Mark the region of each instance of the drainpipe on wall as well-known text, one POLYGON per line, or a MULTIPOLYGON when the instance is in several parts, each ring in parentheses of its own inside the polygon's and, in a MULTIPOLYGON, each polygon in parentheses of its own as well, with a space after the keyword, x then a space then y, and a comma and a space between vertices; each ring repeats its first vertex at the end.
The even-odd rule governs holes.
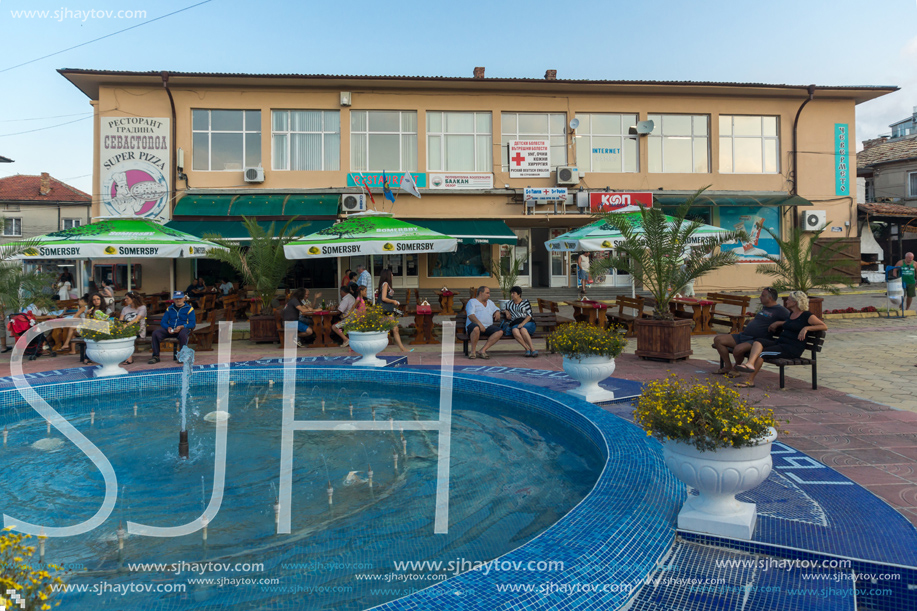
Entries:
MULTIPOLYGON (((803 109, 809 102, 813 100, 816 86, 813 84, 807 87, 808 97, 801 105, 798 110, 794 121, 793 132, 793 142, 792 159, 793 171, 792 190, 791 195, 795 196, 798 195, 798 183, 799 179, 798 160, 798 136, 797 134, 799 118, 803 109)), ((793 206, 793 223, 794 227, 798 226, 798 206, 793 206)))
MULTIPOLYGON (((173 97, 169 88, 168 83, 169 75, 167 71, 162 71, 161 76, 164 88, 169 98, 171 110, 171 144, 169 157, 170 161, 170 178, 171 182, 169 208, 171 218, 171 211, 174 205, 177 187, 176 164, 174 157, 174 152, 176 149, 176 112, 173 97)), ((170 293, 175 292, 175 284, 177 273, 176 267, 177 263, 177 259, 172 259, 170 267, 170 293)))

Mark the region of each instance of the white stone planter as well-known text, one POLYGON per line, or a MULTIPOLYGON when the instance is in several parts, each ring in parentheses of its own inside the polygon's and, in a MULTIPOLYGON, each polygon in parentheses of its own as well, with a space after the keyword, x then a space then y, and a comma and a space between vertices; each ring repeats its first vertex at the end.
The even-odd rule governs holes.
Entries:
POLYGON ((353 363, 354 366, 383 367, 386 365, 386 361, 375 356, 388 346, 388 332, 358 332, 350 331, 347 335, 350 342, 349 346, 364 358, 353 363))
POLYGON ((599 356, 584 356, 578 359, 563 356, 563 369, 570 377, 579 382, 580 386, 567 392, 593 403, 612 401, 615 397, 614 393, 597 386, 599 382, 611 376, 615 370, 615 362, 613 357, 599 356))
POLYGON ((125 375, 129 372, 120 367, 120 363, 130 358, 134 351, 136 337, 96 341, 95 340, 85 339, 87 357, 94 362, 98 363, 102 366, 94 370, 94 377, 101 377, 125 375))
POLYGON ((752 538, 756 523, 756 504, 737 501, 734 495, 753 489, 765 481, 772 470, 771 446, 777 435, 776 429, 770 428, 769 434, 754 446, 739 448, 719 448, 715 451, 700 452, 694 446, 681 442, 666 441, 663 445, 663 454, 666 465, 680 481, 698 490, 698 496, 689 496, 678 515, 678 527, 682 529, 747 540, 752 538))

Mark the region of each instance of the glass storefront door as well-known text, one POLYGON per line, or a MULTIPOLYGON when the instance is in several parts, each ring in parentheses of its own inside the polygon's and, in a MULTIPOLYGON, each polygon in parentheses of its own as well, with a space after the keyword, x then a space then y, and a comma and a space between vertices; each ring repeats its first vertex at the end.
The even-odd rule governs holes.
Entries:
POLYGON ((366 265, 373 276, 374 288, 378 286, 379 277, 382 270, 388 268, 392 270, 393 276, 393 288, 397 289, 404 288, 415 288, 419 287, 418 276, 419 266, 417 254, 402 254, 398 255, 373 255, 371 264, 369 266, 369 257, 362 256, 358 257, 341 258, 341 271, 348 268, 356 271, 357 266, 361 264, 366 265))
MULTIPOLYGON (((596 277, 592 277, 593 284, 597 286, 612 287, 626 287, 631 285, 632 279, 630 275, 625 271, 613 269, 608 269, 605 274, 596 277)), ((607 258, 612 254, 611 251, 597 252, 590 253, 592 262, 607 258)))
MULTIPOLYGON (((564 252, 550 252, 550 288, 565 288, 569 286, 569 272, 571 264, 570 253, 564 252)), ((569 229, 559 228, 551 228, 549 231, 549 239, 553 239, 567 232, 569 229)))

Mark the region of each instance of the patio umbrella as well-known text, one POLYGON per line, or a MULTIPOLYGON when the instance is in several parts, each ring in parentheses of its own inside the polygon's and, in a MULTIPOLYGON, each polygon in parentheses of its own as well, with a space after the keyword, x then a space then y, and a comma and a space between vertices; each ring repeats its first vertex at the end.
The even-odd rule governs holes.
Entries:
MULTIPOLYGON (((151 219, 119 218, 101 218, 93 223, 51 233, 33 238, 37 245, 15 258, 24 260, 35 259, 96 259, 100 258, 127 259, 129 267, 132 258, 204 258, 209 250, 222 247, 216 244, 162 225, 151 219)), ((131 289, 131 274, 128 272, 128 290, 131 289)))
MULTIPOLYGON (((559 236, 545 243, 549 252, 602 251, 613 250, 616 246, 624 241, 623 235, 603 220, 599 220, 590 224, 559 236)), ((710 225, 703 224, 693 233, 692 238, 697 245, 701 244, 705 238, 728 233, 727 230, 710 225)), ((640 211, 623 214, 635 228, 637 234, 643 233, 640 211)), ((673 223, 677 220, 673 217, 666 215, 666 222, 673 223)))
POLYGON ((284 253, 288 259, 301 259, 382 254, 403 254, 453 252, 457 247, 457 239, 395 218, 389 213, 371 211, 352 215, 345 220, 317 232, 298 239, 284 246, 284 253))

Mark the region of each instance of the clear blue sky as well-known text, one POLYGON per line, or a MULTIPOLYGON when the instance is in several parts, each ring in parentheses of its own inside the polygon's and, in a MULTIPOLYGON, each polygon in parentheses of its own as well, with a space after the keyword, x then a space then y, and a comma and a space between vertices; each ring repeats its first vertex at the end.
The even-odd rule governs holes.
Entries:
POLYGON ((55 71, 60 68, 278 73, 471 76, 474 66, 485 66, 487 77, 543 77, 545 69, 557 69, 559 78, 657 80, 699 80, 831 85, 898 85, 902 91, 857 107, 857 140, 888 132, 888 123, 907 117, 917 102, 917 8, 916 0, 881 0, 869 3, 850 0, 775 0, 757 3, 717 0, 692 3, 670 0, 583 0, 573 3, 537 0, 353 2, 318 2, 217 0, 115 36, 11 70, 6 68, 97 38, 195 4, 197 0, 0 0, 0 153, 17 163, 0 165, 0 175, 47 172, 88 192, 91 188, 92 154, 91 121, 79 115, 90 112, 89 100, 55 71), (80 18, 72 15, 89 9, 146 11, 146 19, 80 18), (13 17, 15 10, 71 11, 65 19, 13 17), (75 120, 72 124, 21 135, 9 135, 75 120))

